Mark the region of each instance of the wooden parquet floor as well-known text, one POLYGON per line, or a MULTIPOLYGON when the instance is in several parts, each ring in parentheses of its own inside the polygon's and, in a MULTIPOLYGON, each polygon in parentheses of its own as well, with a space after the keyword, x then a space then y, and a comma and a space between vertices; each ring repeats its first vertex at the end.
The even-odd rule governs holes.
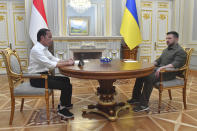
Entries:
MULTIPOLYGON (((5 75, 0 75, 0 130, 7 131, 38 131, 42 130, 53 131, 107 131, 147 131, 158 131, 162 130, 171 131, 196 131, 197 129, 197 73, 192 71, 189 77, 187 88, 187 103, 188 109, 186 110, 183 109, 182 98, 182 89, 172 90, 172 96, 173 98, 170 102, 167 91, 163 93, 162 110, 160 114, 157 113, 158 101, 158 90, 154 89, 151 96, 150 103, 150 112, 148 113, 145 112, 137 113, 132 112, 132 110, 128 111, 124 111, 120 112, 120 116, 118 120, 114 122, 110 122, 102 116, 95 114, 88 114, 84 116, 81 111, 83 107, 89 104, 95 103, 98 98, 95 94, 98 85, 97 81, 93 80, 86 80, 71 78, 71 81, 73 85, 73 92, 72 103, 74 104, 74 108, 71 111, 75 116, 74 120, 70 120, 66 121, 60 119, 60 118, 55 111, 51 111, 51 124, 49 125, 46 124, 45 106, 45 101, 40 99, 25 99, 24 110, 23 112, 19 112, 21 100, 19 99, 16 100, 16 107, 13 125, 9 127, 10 107, 10 95, 7 78, 5 75)), ((125 80, 119 80, 115 82, 116 89, 118 93, 116 97, 116 101, 125 101, 130 98, 132 93, 132 89, 135 79, 129 79, 125 80)), ((59 100, 60 91, 56 90, 55 93, 55 108, 60 101, 59 100)))

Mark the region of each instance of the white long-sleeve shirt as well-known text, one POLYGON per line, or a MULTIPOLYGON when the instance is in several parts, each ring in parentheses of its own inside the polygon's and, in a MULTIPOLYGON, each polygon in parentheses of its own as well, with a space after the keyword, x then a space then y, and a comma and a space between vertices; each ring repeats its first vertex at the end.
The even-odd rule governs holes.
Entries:
POLYGON ((38 73, 48 71, 55 68, 57 64, 60 59, 55 57, 48 51, 48 47, 43 46, 40 42, 37 42, 37 44, 35 44, 31 50, 30 55, 30 60, 28 70, 29 73, 38 73))

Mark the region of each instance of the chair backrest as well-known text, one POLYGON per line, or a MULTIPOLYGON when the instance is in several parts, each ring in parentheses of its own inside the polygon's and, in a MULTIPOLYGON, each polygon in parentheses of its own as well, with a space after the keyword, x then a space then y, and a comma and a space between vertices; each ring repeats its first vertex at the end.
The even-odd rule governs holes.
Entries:
POLYGON ((193 52, 193 48, 184 48, 184 50, 187 54, 186 62, 184 66, 182 67, 187 69, 184 71, 184 75, 187 80, 188 75, 190 62, 192 53, 193 52))
POLYGON ((19 57, 16 52, 17 51, 14 51, 9 48, 6 49, 1 51, 6 68, 9 84, 11 90, 12 92, 15 84, 16 83, 17 83, 22 80, 21 77, 23 73, 22 70, 21 63, 19 57))
POLYGON ((191 57, 193 50, 193 48, 184 48, 184 49, 187 54, 187 59, 185 65, 185 66, 189 66, 190 64, 191 57))

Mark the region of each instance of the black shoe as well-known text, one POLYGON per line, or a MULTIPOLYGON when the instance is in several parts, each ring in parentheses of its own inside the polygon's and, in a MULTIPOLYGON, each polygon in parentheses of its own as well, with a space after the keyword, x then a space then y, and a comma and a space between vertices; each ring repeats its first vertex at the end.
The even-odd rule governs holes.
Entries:
POLYGON ((64 108, 64 109, 58 111, 58 115, 59 115, 64 118, 73 118, 74 117, 73 113, 71 113, 68 109, 64 108))
POLYGON ((149 106, 146 106, 140 105, 133 108, 134 113, 135 112, 148 111, 149 110, 149 106))
MULTIPOLYGON (((73 104, 68 105, 64 106, 67 110, 68 108, 68 110, 73 108, 73 104)), ((59 113, 60 109, 60 104, 58 104, 57 112, 58 111, 59 113)))
POLYGON ((140 103, 139 100, 135 99, 129 99, 131 100, 127 100, 127 104, 128 103, 132 105, 139 104, 140 103))
POLYGON ((72 109, 73 108, 73 104, 68 104, 70 105, 66 105, 65 108, 68 109, 72 109))

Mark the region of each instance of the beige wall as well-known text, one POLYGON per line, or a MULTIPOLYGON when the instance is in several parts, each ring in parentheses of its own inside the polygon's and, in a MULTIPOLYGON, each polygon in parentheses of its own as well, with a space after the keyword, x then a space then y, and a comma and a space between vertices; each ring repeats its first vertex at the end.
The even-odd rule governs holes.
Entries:
POLYGON ((197 32, 196 28, 193 27, 195 27, 197 23, 194 23, 194 22, 197 17, 197 13, 195 13, 197 10, 197 0, 181 0, 180 17, 180 36, 180 43, 184 45, 186 47, 190 47, 194 48, 194 51, 192 55, 191 64, 190 68, 197 70, 197 38, 197 34, 193 34, 196 32, 197 32))

